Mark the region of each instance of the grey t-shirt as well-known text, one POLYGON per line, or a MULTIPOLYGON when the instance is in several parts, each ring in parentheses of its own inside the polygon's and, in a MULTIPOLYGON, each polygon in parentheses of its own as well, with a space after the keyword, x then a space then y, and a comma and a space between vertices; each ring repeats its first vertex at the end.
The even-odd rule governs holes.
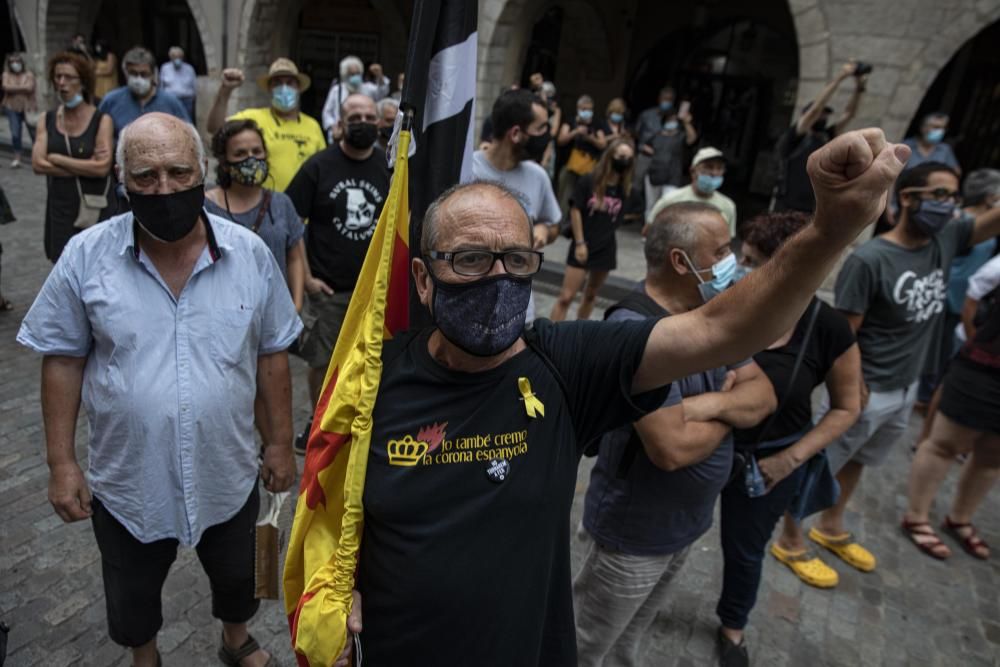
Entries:
MULTIPOLYGON (((258 234, 274 255, 283 276, 287 280, 287 253, 304 235, 305 227, 289 197, 283 193, 272 191, 269 213, 265 213, 257 230, 258 234)), ((211 213, 235 222, 251 230, 258 219, 261 203, 246 212, 230 214, 225 207, 220 207, 206 197, 205 202, 206 209, 211 213)))
POLYGON ((483 151, 476 151, 473 155, 472 173, 474 178, 500 182, 516 194, 527 212, 532 223, 558 224, 561 218, 561 212, 548 175, 542 167, 533 161, 527 160, 520 162, 515 168, 505 171, 498 170, 489 161, 483 151))
MULTIPOLYGON (((618 477, 618 467, 634 429, 628 426, 603 435, 585 499, 583 525, 599 545, 632 555, 649 556, 674 553, 690 545, 711 527, 713 511, 716 500, 729 478, 733 462, 733 441, 730 434, 705 461, 670 472, 658 468, 650 460, 640 445, 624 479, 618 477)), ((750 364, 752 359, 732 366, 718 368, 692 375, 672 384, 663 408, 676 405, 685 397, 716 391, 724 382, 727 371, 750 364)), ((642 315, 622 308, 610 313, 609 321, 644 319, 642 315)))
POLYGON ((655 135, 650 142, 654 151, 647 174, 652 185, 667 185, 682 186, 683 157, 686 135, 683 130, 679 130, 674 134, 668 135, 661 132, 655 135))
POLYGON ((920 375, 931 344, 942 335, 949 271, 954 256, 969 246, 974 223, 972 219, 961 218, 947 224, 927 245, 916 249, 907 249, 881 237, 877 237, 860 246, 844 263, 835 285, 835 306, 841 311, 864 316, 857 338, 862 356, 864 378, 872 390, 887 391, 908 387, 920 375))

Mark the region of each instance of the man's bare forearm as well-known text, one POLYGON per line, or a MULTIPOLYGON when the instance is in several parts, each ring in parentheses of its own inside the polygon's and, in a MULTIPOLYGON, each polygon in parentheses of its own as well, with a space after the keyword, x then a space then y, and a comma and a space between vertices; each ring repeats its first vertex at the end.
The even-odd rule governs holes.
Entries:
POLYGON ((225 122, 227 107, 231 93, 231 89, 221 85, 214 100, 206 122, 206 126, 209 134, 213 134, 220 129, 225 122))
POLYGON ((76 464, 75 447, 76 426, 81 398, 81 393, 86 357, 54 356, 44 356, 42 365, 41 400, 46 442, 47 461, 50 468, 69 463, 76 464))
POLYGON ((282 351, 274 354, 263 355, 258 358, 257 373, 258 392, 268 417, 266 421, 270 431, 265 439, 269 446, 291 447, 293 435, 291 415, 291 383, 287 352, 282 351))

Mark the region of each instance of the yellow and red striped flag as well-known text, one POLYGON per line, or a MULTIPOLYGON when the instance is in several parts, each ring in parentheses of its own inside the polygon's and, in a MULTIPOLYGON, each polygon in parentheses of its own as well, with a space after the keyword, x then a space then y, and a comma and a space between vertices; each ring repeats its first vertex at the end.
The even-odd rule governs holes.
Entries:
POLYGON ((346 623, 350 610, 363 524, 362 500, 372 431, 371 418, 381 378, 382 341, 408 326, 409 254, 408 156, 410 132, 403 130, 398 133, 398 150, 389 194, 380 216, 330 362, 309 435, 303 473, 284 569, 284 599, 297 659, 300 667, 330 666, 347 645, 346 623))

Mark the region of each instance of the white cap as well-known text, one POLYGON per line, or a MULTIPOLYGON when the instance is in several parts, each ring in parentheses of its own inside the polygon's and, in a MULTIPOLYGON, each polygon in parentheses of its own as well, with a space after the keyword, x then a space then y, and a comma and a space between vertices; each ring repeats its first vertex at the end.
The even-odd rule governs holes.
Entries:
POLYGON ((692 168, 702 162, 713 159, 724 159, 724 155, 722 151, 713 147, 704 147, 697 151, 692 161, 691 166, 692 168))

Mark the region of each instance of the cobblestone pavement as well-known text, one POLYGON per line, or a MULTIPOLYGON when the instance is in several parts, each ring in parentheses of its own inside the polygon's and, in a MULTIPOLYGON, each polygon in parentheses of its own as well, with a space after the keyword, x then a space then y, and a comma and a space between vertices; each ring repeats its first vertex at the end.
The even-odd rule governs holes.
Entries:
MULTIPOLYGON (((848 519, 851 527, 880 559, 877 571, 864 575, 828 558, 841 575, 840 587, 826 592, 808 588, 772 559, 766 560, 764 581, 747 636, 756 665, 1000 665, 1000 556, 982 564, 957 549, 951 560, 942 564, 920 554, 902 538, 898 525, 903 505, 912 429, 884 469, 867 473, 848 519)), ((126 653, 107 638, 98 551, 88 523, 63 525, 46 501, 47 472, 39 403, 39 358, 14 343, 17 327, 50 268, 42 253, 42 219, 45 197, 44 179, 26 169, 11 171, 0 152, 0 181, 21 220, 1 228, 3 294, 15 303, 15 311, 0 315, 0 617, 11 626, 9 666, 128 665, 126 653)), ((714 663, 715 602, 720 588, 720 556, 717 533, 714 529, 694 546, 691 557, 679 576, 668 608, 660 615, 648 637, 647 665, 702 665, 714 663)), ((207 583, 192 550, 183 550, 163 589, 165 623, 159 642, 167 665, 214 665, 220 626, 211 618, 207 583)), ((253 634, 288 665, 292 664, 285 621, 278 602, 265 602, 251 626, 253 634)), ((985 538, 1000 547, 1000 502, 995 492, 977 517, 985 538)), ((306 416, 304 367, 294 362, 296 420, 301 426, 306 416)), ((589 467, 586 461, 580 473, 572 526, 578 523, 589 467)), ((549 312, 552 288, 539 288, 538 313, 549 312)), ((78 457, 86 461, 85 426, 78 430, 78 457)), ((939 521, 946 507, 939 501, 933 515, 939 521)), ((953 486, 954 474, 941 498, 948 499, 953 486)), ((574 539, 574 557, 578 562, 580 548, 574 539)))

